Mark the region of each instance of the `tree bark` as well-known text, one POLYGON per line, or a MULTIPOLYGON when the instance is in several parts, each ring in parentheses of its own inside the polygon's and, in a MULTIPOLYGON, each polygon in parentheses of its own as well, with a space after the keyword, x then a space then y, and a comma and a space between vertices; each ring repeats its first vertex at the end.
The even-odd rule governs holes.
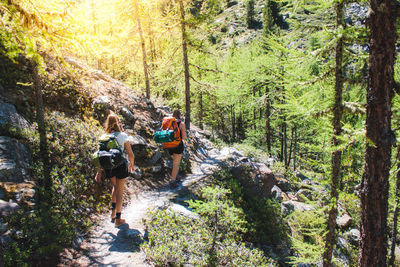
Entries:
MULTIPOLYGON (((253 127, 255 131, 257 127, 257 121, 256 123, 257 117, 257 109, 255 106, 253 109, 253 127)), ((255 101, 256 95, 256 86, 254 86, 253 89, 253 95, 255 101)))
POLYGON ((145 78, 146 94, 146 98, 149 99, 150 99, 150 84, 148 72, 147 58, 146 54, 145 41, 143 34, 139 12, 138 4, 138 0, 135 0, 134 2, 136 11, 136 15, 138 27, 139 35, 140 35, 142 52, 143 66, 145 78))
POLYGON ((232 105, 230 106, 231 112, 231 119, 232 135, 232 142, 235 142, 236 140, 235 124, 235 116, 234 105, 232 105))
POLYGON ((200 109, 199 114, 199 128, 203 130, 204 126, 203 128, 203 120, 204 112, 203 107, 204 109, 203 104, 203 93, 204 92, 200 91, 199 96, 199 105, 200 109))
POLYGON ((297 128, 295 125, 294 130, 294 144, 293 159, 293 170, 296 171, 296 162, 297 146, 297 128))
POLYGON ((183 62, 184 67, 185 87, 185 102, 186 106, 185 123, 186 129, 190 130, 190 117, 191 113, 190 108, 191 103, 190 102, 190 84, 189 77, 190 79, 189 68, 188 57, 187 46, 185 22, 185 12, 183 2, 183 0, 179 0, 180 9, 181 17, 181 26, 182 40, 183 62))
POLYGON ((39 179, 39 186, 43 188, 45 192, 45 195, 41 194, 38 195, 43 195, 44 199, 39 199, 39 203, 44 204, 49 204, 48 202, 51 198, 45 196, 51 194, 52 184, 50 173, 50 164, 48 152, 47 136, 45 123, 44 106, 42 92, 42 87, 41 80, 38 69, 38 65, 35 61, 32 66, 32 69, 34 77, 34 86, 36 97, 36 118, 38 126, 39 135, 40 139, 39 143, 40 155, 43 165, 43 177, 39 179), (41 203, 45 201, 47 203, 41 203))
POLYGON ((266 137, 266 144, 268 153, 271 154, 271 134, 270 117, 271 113, 270 108, 271 108, 269 94, 269 89, 267 86, 265 90, 266 95, 265 106, 265 119, 266 137))
POLYGON ((367 142, 365 154, 365 163, 361 186, 361 213, 359 257, 359 266, 386 266, 387 238, 387 225, 389 176, 392 140, 393 136, 391 129, 391 103, 393 91, 396 33, 395 21, 396 1, 390 0, 370 0, 370 16, 369 20, 370 34, 370 46, 366 117, 366 134, 367 142))
POLYGON ((284 151, 283 149, 284 156, 284 160, 285 166, 287 169, 288 165, 288 161, 287 140, 287 129, 286 116, 284 116, 283 131, 283 144, 284 151))
MULTIPOLYGON (((336 225, 336 219, 338 212, 337 206, 338 200, 338 191, 341 175, 341 151, 338 149, 332 153, 331 189, 330 206, 327 225, 327 231, 325 243, 325 249, 323 257, 323 266, 327 267, 332 265, 332 254, 334 246, 336 242, 336 235, 335 231, 336 225)), ((343 84, 343 38, 340 34, 337 39, 335 61, 335 95, 333 112, 334 117, 332 122, 333 130, 332 143, 335 148, 340 144, 338 137, 341 135, 342 131, 341 123, 343 111, 343 102, 342 98, 343 84)), ((336 16, 337 30, 342 30, 344 27, 344 2, 340 0, 336 5, 336 16)))

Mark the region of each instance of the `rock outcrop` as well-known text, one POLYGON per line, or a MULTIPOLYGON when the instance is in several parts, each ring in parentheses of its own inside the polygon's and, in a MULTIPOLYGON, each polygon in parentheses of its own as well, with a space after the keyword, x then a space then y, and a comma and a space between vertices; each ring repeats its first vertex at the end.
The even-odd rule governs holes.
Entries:
POLYGON ((30 154, 28 149, 21 142, 17 142, 13 139, 9 137, 4 136, 0 136, 0 182, 14 182, 18 183, 23 182, 29 179, 29 162, 30 154))

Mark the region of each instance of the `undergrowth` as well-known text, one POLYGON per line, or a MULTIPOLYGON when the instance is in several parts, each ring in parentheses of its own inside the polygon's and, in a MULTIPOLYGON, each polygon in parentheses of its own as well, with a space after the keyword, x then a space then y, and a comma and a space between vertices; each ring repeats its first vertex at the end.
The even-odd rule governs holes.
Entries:
MULTIPOLYGON (((9 229, 13 229, 11 234, 12 240, 4 253, 4 259, 7 266, 22 266, 48 264, 57 257, 58 253, 65 247, 71 246, 74 237, 79 233, 83 234, 91 225, 90 214, 99 210, 109 202, 108 195, 104 194, 104 188, 97 185, 93 182, 94 172, 91 155, 96 146, 96 137, 100 129, 95 125, 83 122, 81 120, 67 117, 63 114, 55 112, 48 115, 46 120, 48 141, 48 150, 50 159, 52 188, 52 192, 44 192, 41 187, 36 187, 36 204, 32 210, 23 210, 8 218, 9 229), (49 203, 41 203, 41 197, 46 198, 49 203)), ((39 136, 36 125, 24 132, 25 138, 31 149, 32 153, 31 169, 33 180, 38 181, 44 171, 39 156, 39 136)))

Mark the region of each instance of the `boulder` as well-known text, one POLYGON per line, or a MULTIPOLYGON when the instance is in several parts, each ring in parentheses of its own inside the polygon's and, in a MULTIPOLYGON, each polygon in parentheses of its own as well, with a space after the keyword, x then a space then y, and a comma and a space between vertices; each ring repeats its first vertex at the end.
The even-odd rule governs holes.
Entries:
POLYGON ((0 190, 4 190, 5 195, 5 199, 14 199, 16 200, 18 204, 26 204, 30 207, 33 200, 34 202, 35 190, 34 188, 35 186, 33 182, 16 183, 10 182, 0 182, 0 190))
POLYGON ((10 137, 0 136, 0 181, 7 182, 7 181, 19 183, 29 179, 29 160, 30 156, 28 150, 22 143, 16 142, 10 137))
POLYGON ((9 202, 2 200, 0 200, 0 215, 4 217, 9 215, 19 210, 20 208, 20 207, 17 203, 10 201, 9 202))
POLYGON ((148 142, 142 137, 138 135, 134 136, 129 136, 128 142, 129 141, 131 145, 132 146, 147 146, 148 144, 148 142))
POLYGON ((93 100, 93 104, 92 104, 94 109, 96 110, 100 110, 105 111, 109 109, 111 109, 112 105, 110 100, 108 96, 99 96, 93 100))
POLYGON ((300 202, 305 202, 311 200, 312 200, 312 195, 310 191, 305 189, 301 189, 295 194, 295 198, 300 202))
POLYGON ((229 147, 225 147, 218 151, 218 155, 216 157, 217 160, 222 161, 235 161, 245 156, 237 150, 237 149, 229 147))
POLYGON ((198 219, 199 216, 191 210, 188 208, 182 205, 174 203, 172 203, 168 208, 167 210, 172 212, 180 214, 180 215, 194 219, 198 219))
POLYGON ((357 229, 351 229, 350 231, 345 233, 346 239, 347 237, 350 242, 350 243, 354 245, 358 245, 359 244, 360 236, 360 231, 357 229))
POLYGON ((271 196, 279 201, 282 201, 283 199, 283 194, 282 190, 277 186, 275 184, 271 190, 271 196))
POLYGON ((243 163, 238 166, 233 168, 232 171, 233 177, 239 181, 247 192, 251 195, 255 196, 270 197, 272 188, 276 184, 276 180, 274 175, 270 169, 264 164, 260 163, 243 163))
POLYGON ((299 171, 297 170, 294 171, 295 176, 303 181, 303 180, 308 179, 309 179, 309 178, 299 171))
POLYGON ((281 176, 276 173, 274 174, 277 182, 276 183, 276 184, 282 191, 287 192, 291 191, 292 189, 291 184, 287 179, 283 178, 283 175, 281 176))
POLYGON ((271 157, 267 159, 266 162, 266 163, 269 168, 273 168, 273 165, 279 160, 275 157, 271 157))
POLYGON ((24 129, 29 127, 29 123, 18 113, 14 105, 6 103, 0 100, 0 134, 7 134, 7 129, 11 128, 18 129, 24 129))
POLYGON ((287 215, 296 210, 297 211, 301 211, 301 212, 314 210, 314 209, 311 205, 296 201, 289 200, 281 203, 281 210, 282 214, 286 216, 287 215))
POLYGON ((135 179, 141 179, 143 175, 143 173, 141 169, 137 166, 135 166, 135 168, 134 172, 129 175, 131 176, 135 179))
POLYGON ((336 222, 339 227, 344 228, 348 227, 352 222, 352 218, 347 214, 346 213, 341 216, 336 218, 336 222))
POLYGON ((161 159, 162 155, 160 149, 159 150, 156 146, 154 150, 154 154, 151 157, 147 162, 148 165, 154 165, 161 159))
POLYGON ((127 122, 132 122, 136 119, 135 118, 133 114, 127 107, 123 107, 121 110, 121 113, 123 117, 124 117, 127 122))
POLYGON ((1 234, 5 233, 8 229, 8 227, 6 223, 3 223, 2 219, 0 217, 0 234, 1 234))
POLYGON ((350 260, 348 256, 349 255, 351 254, 350 249, 350 245, 347 239, 344 238, 340 236, 337 239, 337 245, 333 252, 335 256, 335 258, 338 262, 338 266, 350 266, 350 260))

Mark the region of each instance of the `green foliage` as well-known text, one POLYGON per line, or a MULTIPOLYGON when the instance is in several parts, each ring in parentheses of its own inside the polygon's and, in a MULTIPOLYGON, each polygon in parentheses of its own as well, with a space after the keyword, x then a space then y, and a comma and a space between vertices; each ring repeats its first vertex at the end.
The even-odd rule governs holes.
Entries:
MULTIPOLYGON (((214 172, 212 179, 213 183, 218 184, 223 187, 228 189, 232 193, 228 195, 230 200, 239 208, 243 211, 246 222, 246 227, 247 231, 243 234, 243 240, 264 246, 270 246, 278 252, 288 240, 287 233, 288 230, 286 222, 282 218, 279 204, 276 200, 265 198, 247 192, 240 183, 232 178, 230 168, 223 167, 214 172)), ((258 185, 249 185, 253 187, 258 185)))
MULTIPOLYGON (((73 118, 69 118, 60 113, 50 113, 47 118, 47 129, 51 168, 51 177, 53 185, 53 192, 44 192, 43 188, 37 187, 36 192, 39 204, 31 211, 24 211, 10 218, 9 226, 17 230, 13 236, 14 241, 5 253, 5 258, 8 265, 17 262, 23 263, 36 262, 41 263, 53 258, 66 246, 70 246, 73 238, 79 233, 85 232, 91 224, 89 214, 98 211, 109 202, 109 198, 104 193, 103 189, 97 188, 93 180, 95 169, 87 166, 93 166, 91 154, 96 148, 96 137, 100 131, 98 127, 73 118), (49 203, 41 203, 40 199, 45 196, 49 203)), ((30 146, 32 153, 31 169, 34 180, 38 181, 41 177, 43 167, 39 158, 39 136, 36 128, 23 132, 30 146)))
POLYGON ((272 14, 271 1, 272 0, 265 0, 263 11, 263 32, 264 36, 268 36, 268 35, 272 30, 274 23, 274 19, 272 14))
POLYGON ((322 212, 323 211, 296 211, 291 214, 288 222, 292 232, 291 238, 292 240, 292 246, 296 251, 296 256, 292 258, 292 263, 303 263, 318 264, 322 261, 323 250, 325 245, 324 238, 326 219, 322 212))
POLYGON ((254 27, 255 25, 255 17, 254 19, 255 13, 254 4, 254 0, 247 0, 246 5, 246 23, 248 28, 250 29, 254 27))
POLYGON ((205 200, 190 201, 189 206, 198 216, 190 217, 186 217, 167 210, 159 210, 152 214, 152 218, 148 225, 149 229, 149 242, 143 245, 143 249, 151 260, 157 265, 165 265, 180 266, 184 264, 188 264, 198 266, 271 266, 273 263, 265 258, 260 250, 248 247, 241 241, 241 236, 245 230, 245 222, 242 218, 242 210, 234 206, 227 196, 230 192, 226 189, 217 186, 215 187, 207 187, 202 190, 202 195, 205 200))

